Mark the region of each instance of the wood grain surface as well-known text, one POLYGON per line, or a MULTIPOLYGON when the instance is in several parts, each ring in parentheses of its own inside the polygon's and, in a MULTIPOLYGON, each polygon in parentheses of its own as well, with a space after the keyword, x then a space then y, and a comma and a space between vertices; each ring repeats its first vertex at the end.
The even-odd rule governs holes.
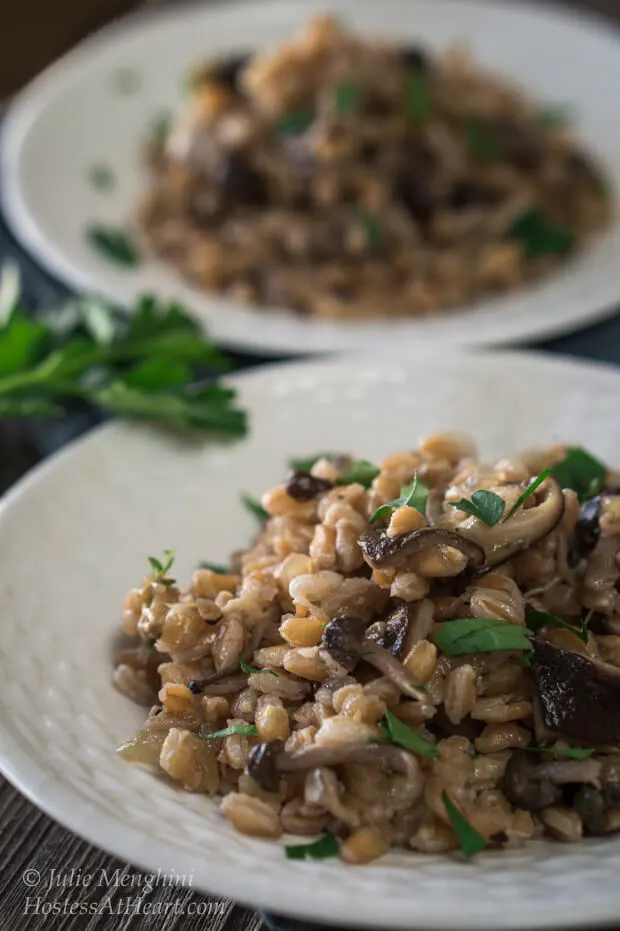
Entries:
MULTIPOLYGON (((155 885, 152 891, 145 889, 138 871, 81 840, 43 814, 0 777, 0 931, 127 931, 241 931, 258 931, 263 927, 259 916, 228 901, 201 896, 190 888, 155 885), (48 888, 53 875, 68 878, 71 888, 48 888), (92 878, 89 887, 79 883, 87 875, 92 878)), ((620 22, 620 0, 574 0, 566 5, 599 13, 620 22)), ((19 468, 25 468, 32 462, 26 454, 20 463, 4 459, 0 464, 0 487, 13 480, 19 468)), ((87 23, 84 12, 91 5, 87 3, 58 3, 53 5, 56 13, 64 6, 82 10, 81 20, 68 28, 77 36, 87 23)), ((123 2, 107 3, 107 10, 121 9, 123 2)), ((41 9, 51 10, 51 5, 41 2, 41 9)), ((23 11, 34 4, 21 4, 23 11)))

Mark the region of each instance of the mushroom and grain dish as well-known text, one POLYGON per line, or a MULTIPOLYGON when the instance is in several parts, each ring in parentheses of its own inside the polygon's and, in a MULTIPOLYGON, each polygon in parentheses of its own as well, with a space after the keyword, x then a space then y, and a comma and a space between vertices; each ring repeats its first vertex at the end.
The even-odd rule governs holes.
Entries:
POLYGON ((289 308, 318 318, 401 317, 430 314, 519 286, 548 272, 608 221, 611 203, 597 166, 572 138, 560 109, 542 109, 511 84, 477 68, 462 50, 432 56, 419 47, 406 47, 354 36, 329 17, 312 20, 301 37, 265 54, 246 55, 208 63, 194 72, 187 113, 150 145, 151 188, 140 210, 140 226, 150 247, 197 286, 252 304, 289 308))
POLYGON ((119 750, 123 759, 152 765, 189 791, 223 796, 220 809, 238 831, 276 839, 284 832, 321 838, 287 848, 288 857, 336 855, 353 864, 370 861, 397 845, 432 854, 459 848, 468 856, 486 847, 511 848, 544 834, 567 842, 620 829, 620 479, 581 448, 558 447, 486 464, 478 461, 472 441, 459 435, 439 434, 428 437, 415 451, 391 455, 378 466, 332 453, 293 463, 289 478, 265 493, 260 504, 245 497, 262 525, 250 549, 234 554, 229 567, 198 568, 185 591, 170 576, 172 553, 163 562, 151 557, 152 573, 125 598, 123 628, 134 641, 120 652, 114 682, 133 699, 152 706, 143 730, 119 750))

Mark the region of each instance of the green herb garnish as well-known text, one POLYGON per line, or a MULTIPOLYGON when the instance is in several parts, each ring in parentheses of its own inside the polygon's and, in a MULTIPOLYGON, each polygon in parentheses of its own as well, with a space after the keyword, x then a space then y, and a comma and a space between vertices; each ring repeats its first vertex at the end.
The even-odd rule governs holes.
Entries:
POLYGON ((400 507, 405 506, 414 507, 423 515, 425 514, 426 504, 430 489, 422 482, 418 478, 417 470, 413 480, 410 484, 404 485, 401 489, 401 493, 399 497, 377 509, 371 517, 369 522, 372 524, 381 519, 389 519, 393 511, 400 507))
POLYGON ((119 93, 128 95, 136 93, 141 88, 141 79, 139 73, 134 69, 126 67, 117 71, 114 75, 113 79, 115 88, 119 93))
POLYGON ((526 254, 529 258, 547 254, 563 254, 569 251, 573 243, 574 235, 571 230, 556 225, 549 221, 537 207, 527 211, 518 218, 509 229, 507 235, 509 239, 519 241, 524 247, 526 254))
POLYGON ((149 296, 139 299, 131 316, 122 316, 95 298, 71 300, 56 312, 36 321, 17 301, 0 324, 0 416, 10 419, 32 416, 54 416, 64 414, 68 403, 76 399, 90 403, 111 414, 161 423, 175 430, 203 430, 232 435, 243 435, 247 431, 245 413, 234 407, 235 391, 215 383, 205 386, 192 384, 208 368, 222 368, 226 362, 215 345, 207 340, 197 323, 177 303, 160 303, 149 296))
POLYGON ((152 556, 148 556, 148 561, 155 576, 156 581, 166 586, 170 586, 174 584, 175 580, 169 577, 168 574, 173 564, 175 556, 175 550, 165 550, 165 560, 163 562, 152 556))
POLYGON ((576 760, 584 760, 589 758, 594 754, 594 749, 574 748, 567 748, 561 749, 534 747, 527 747, 522 748, 528 752, 553 755, 576 760))
POLYGON ((326 453, 318 453, 306 458, 294 459, 289 460, 288 464, 291 469, 295 471, 311 471, 312 467, 321 459, 331 459, 337 454, 324 452, 326 453))
POLYGON ((357 109, 359 101, 360 89, 358 85, 351 83, 342 83, 336 88, 334 101, 336 112, 341 115, 351 114, 357 109))
POLYGON ((326 859, 337 856, 339 851, 338 843, 336 839, 333 835, 328 833, 318 840, 314 842, 306 844, 287 846, 285 848, 285 855, 287 859, 303 860, 307 858, 318 860, 326 859))
POLYGON ((457 836, 461 850, 465 857, 469 858, 480 852, 486 847, 486 843, 484 839, 465 818, 456 807, 446 792, 442 791, 442 800, 444 805, 453 829, 457 836))
POLYGON ((244 492, 241 496, 242 502, 247 510, 260 521, 264 521, 269 518, 269 514, 262 506, 259 501, 255 499, 250 495, 244 492))
POLYGON ((367 460, 360 459, 355 461, 346 469, 341 474, 336 482, 337 485, 362 484, 365 488, 369 488, 374 480, 380 473, 380 469, 375 466, 367 460))
POLYGON ((230 569, 229 567, 207 561, 202 561, 197 564, 197 568, 205 569, 210 570, 218 574, 226 575, 230 573, 230 569))
POLYGON ((270 669, 263 669, 250 666, 245 660, 241 654, 239 654, 239 661, 240 667, 244 673, 249 674, 256 674, 264 672, 269 673, 278 679, 278 674, 274 671, 270 669))
POLYGON ((111 189, 114 185, 115 181, 115 177, 112 169, 104 164, 95 164, 89 169, 88 176, 91 185, 100 191, 106 191, 111 189))
POLYGON ((276 126, 278 133, 285 135, 298 135, 308 129, 315 119, 316 113, 314 107, 308 107, 293 112, 282 117, 277 121, 276 126))
POLYGON ((520 650, 531 651, 532 647, 526 628, 498 619, 476 618, 467 618, 443 622, 439 625, 434 637, 435 644, 448 658, 480 652, 490 652, 498 650, 520 650))
POLYGON ((604 487, 607 471, 603 464, 582 448, 571 448, 562 461, 558 463, 552 468, 552 472, 563 489, 569 488, 577 492, 578 498, 581 503, 600 493, 604 487))
POLYGON ((559 628, 566 629, 575 634, 584 642, 588 643, 588 632, 585 622, 578 626, 574 626, 553 614, 546 612, 537 610, 530 608, 526 608, 525 617, 527 628, 535 632, 541 627, 548 626, 559 628))
POLYGON ((380 224, 374 215, 364 209, 359 209, 357 214, 359 221, 364 228, 366 243, 369 249, 374 250, 378 248, 381 244, 382 237, 380 224))
POLYGON ((256 726, 249 724, 235 724, 221 730, 209 733, 200 733, 201 738, 206 740, 222 738, 235 735, 240 735, 256 737, 258 733, 256 726))
POLYGON ((127 267, 134 267, 141 263, 140 254, 131 236, 125 231, 110 226, 92 225, 86 230, 86 238, 93 248, 105 257, 116 264, 127 267))
POLYGON ((416 755, 432 759, 438 758, 439 754, 438 750, 432 743, 425 739, 416 731, 387 709, 385 719, 385 724, 380 723, 379 728, 389 741, 416 755))
POLYGON ((428 79, 426 75, 419 72, 411 72, 407 77, 405 88, 405 100, 407 109, 409 114, 414 121, 419 123, 426 122, 429 118, 431 114, 431 108, 430 91, 428 79))
POLYGON ((501 154, 501 148, 499 140, 492 130, 481 121, 475 118, 471 118, 466 121, 465 128, 465 141, 470 154, 476 158, 483 159, 493 159, 498 158, 501 154))
POLYGON ((470 514, 477 518, 489 526, 493 526, 498 523, 502 516, 505 508, 505 500, 495 493, 487 490, 478 490, 472 494, 471 500, 463 499, 455 503, 450 501, 451 506, 466 513, 470 514))
POLYGON ((563 126, 571 123, 573 118, 572 109, 566 105, 548 105, 540 109, 536 115, 536 122, 542 126, 550 127, 563 126))
POLYGON ((511 518, 528 497, 530 497, 543 482, 547 478, 553 473, 548 469, 542 472, 527 488, 519 497, 504 519, 504 523, 511 518))

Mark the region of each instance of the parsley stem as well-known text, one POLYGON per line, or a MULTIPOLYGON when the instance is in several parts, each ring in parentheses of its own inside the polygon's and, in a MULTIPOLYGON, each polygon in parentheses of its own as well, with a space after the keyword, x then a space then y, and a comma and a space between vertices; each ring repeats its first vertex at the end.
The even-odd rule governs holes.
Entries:
MULTIPOLYGON (((162 348, 162 337, 157 336, 149 338, 96 348, 77 355, 73 361, 62 359, 62 378, 55 377, 54 373, 58 360, 54 353, 33 369, 0 378, 0 396, 45 384, 51 390, 66 392, 71 378, 94 366, 150 357, 155 352, 162 348)), ((170 334, 166 334, 163 339, 166 349, 170 353, 174 353, 174 341, 170 334)), ((213 364, 209 352, 206 351, 204 361, 213 364)), ((71 381, 70 386, 71 393, 75 393, 75 385, 71 381)))

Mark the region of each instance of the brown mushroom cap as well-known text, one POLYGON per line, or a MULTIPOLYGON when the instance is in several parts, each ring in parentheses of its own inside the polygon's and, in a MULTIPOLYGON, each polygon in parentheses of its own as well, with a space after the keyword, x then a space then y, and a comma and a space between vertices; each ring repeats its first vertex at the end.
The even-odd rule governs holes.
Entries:
POLYGON ((269 792, 278 792, 280 783, 280 774, 278 762, 284 750, 284 740, 277 739, 267 742, 263 742, 252 748, 248 756, 246 768, 247 772, 262 789, 269 792))
POLYGON ((620 744, 620 674, 606 664, 596 663, 579 654, 559 649, 540 639, 534 639, 531 672, 539 730, 592 744, 615 745, 620 744))
POLYGON ((298 501, 309 501, 332 489, 333 485, 329 480, 323 479, 312 475, 309 471, 297 470, 292 473, 289 477, 286 484, 286 491, 288 495, 298 501))
POLYGON ((384 621, 385 626, 382 634, 376 642, 398 659, 400 658, 403 652, 411 619, 413 612, 413 606, 408 603, 403 603, 394 608, 384 621))
POLYGON ((468 568, 479 569, 484 563, 484 551, 479 544, 454 531, 435 528, 424 528, 419 530, 408 531, 393 537, 371 531, 360 538, 359 543, 366 557, 367 562, 374 568, 383 568, 387 567, 402 568, 413 558, 434 546, 449 547, 459 550, 468 560, 468 568))
POLYGON ((332 658, 348 672, 352 670, 360 659, 366 628, 366 623, 361 617, 345 615, 338 615, 324 629, 322 637, 322 644, 332 658))

